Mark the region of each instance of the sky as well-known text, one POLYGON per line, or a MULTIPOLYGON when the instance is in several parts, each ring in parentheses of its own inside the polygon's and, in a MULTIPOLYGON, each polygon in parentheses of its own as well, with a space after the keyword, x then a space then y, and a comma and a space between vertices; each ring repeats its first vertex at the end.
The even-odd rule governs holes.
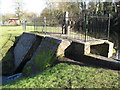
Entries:
MULTIPOLYGON (((46 6, 46 1, 48 0, 18 0, 21 1, 24 3, 23 8, 23 10, 29 12, 33 12, 37 14, 40 14, 42 11, 46 6)), ((15 12, 15 10, 14 7, 15 9, 14 3, 16 0, 0 0, 0 14, 13 13, 15 12)), ((70 1, 72 2, 73 1, 75 2, 76 1, 81 1, 81 0, 50 0, 48 1, 57 2, 55 1, 59 2, 70 1)), ((84 1, 90 1, 88 0, 82 0, 84 1)), ((120 0, 114 0, 116 1, 120 1, 120 0)), ((112 0, 108 0, 106 1, 110 1, 112 0)), ((103 1, 105 0, 101 0, 103 1)))
MULTIPOLYGON (((23 9, 24 10, 28 12, 33 12, 37 14, 40 14, 42 11, 46 6, 46 2, 45 1, 47 0, 22 0, 23 4, 24 2, 23 9)), ((15 9, 14 2, 17 0, 0 0, 0 13, 3 14, 10 13, 14 13, 15 11, 14 7, 15 9)))

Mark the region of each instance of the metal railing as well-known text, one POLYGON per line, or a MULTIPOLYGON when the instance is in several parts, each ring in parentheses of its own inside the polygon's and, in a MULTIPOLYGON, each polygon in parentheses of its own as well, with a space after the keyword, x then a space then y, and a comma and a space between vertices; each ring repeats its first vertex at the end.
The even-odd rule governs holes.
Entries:
POLYGON ((74 17, 68 17, 68 15, 64 15, 64 17, 57 18, 53 17, 43 17, 38 19, 40 20, 34 20, 34 22, 32 26, 33 26, 34 30, 35 31, 36 31, 47 34, 57 34, 61 36, 63 35, 67 35, 67 37, 70 37, 72 39, 76 39, 81 40, 86 42, 87 41, 99 39, 109 39, 110 22, 110 15, 95 15, 81 14, 81 15, 74 17))

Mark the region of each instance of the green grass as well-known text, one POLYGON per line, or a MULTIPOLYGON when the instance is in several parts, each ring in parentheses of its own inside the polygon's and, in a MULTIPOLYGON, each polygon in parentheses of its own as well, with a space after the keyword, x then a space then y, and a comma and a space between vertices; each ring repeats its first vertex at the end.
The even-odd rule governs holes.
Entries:
POLYGON ((5 54, 8 50, 13 44, 15 40, 15 36, 18 36, 22 34, 23 33, 22 26, 1 26, 0 31, 0 51, 1 49, 0 56, 0 61, 5 55, 5 54))
POLYGON ((33 76, 26 77, 22 77, 14 81, 10 82, 2 87, 5 88, 120 88, 119 83, 119 79, 120 79, 119 75, 117 71, 110 70, 99 68, 95 68, 83 66, 84 67, 77 65, 70 64, 64 63, 60 63, 53 67, 49 67, 48 69, 41 73, 39 73, 33 76))
POLYGON ((0 31, 0 46, 1 54, 0 58, 1 60, 3 56, 4 57, 6 52, 8 51, 8 50, 13 44, 15 40, 15 36, 20 36, 18 35, 22 34, 23 31, 22 30, 20 27, 21 26, 15 26, 17 27, 13 26, 1 26, 0 31))
POLYGON ((62 30, 61 27, 52 27, 48 26, 45 28, 44 28, 40 26, 39 26, 35 28, 37 29, 35 30, 42 32, 42 29, 45 33, 46 32, 59 33, 61 33, 62 30))

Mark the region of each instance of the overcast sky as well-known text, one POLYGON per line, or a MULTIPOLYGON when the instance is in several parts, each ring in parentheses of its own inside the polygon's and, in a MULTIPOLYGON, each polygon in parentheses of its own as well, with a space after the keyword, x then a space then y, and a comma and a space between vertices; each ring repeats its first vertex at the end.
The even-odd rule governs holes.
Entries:
MULTIPOLYGON (((23 10, 30 12, 34 12, 39 14, 45 7, 46 6, 46 2, 45 1, 47 0, 22 0, 23 4, 24 2, 23 10)), ((14 8, 15 8, 14 4, 15 0, 0 0, 0 12, 3 14, 10 13, 14 13, 15 12, 14 8)))

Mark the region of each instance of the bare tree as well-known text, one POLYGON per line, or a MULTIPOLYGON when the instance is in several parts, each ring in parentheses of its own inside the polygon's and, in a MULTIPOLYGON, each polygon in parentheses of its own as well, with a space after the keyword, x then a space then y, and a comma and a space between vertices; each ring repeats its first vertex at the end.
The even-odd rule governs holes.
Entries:
POLYGON ((22 0, 16 0, 14 1, 15 11, 16 16, 18 19, 22 19, 21 18, 23 14, 23 6, 24 4, 22 0))

